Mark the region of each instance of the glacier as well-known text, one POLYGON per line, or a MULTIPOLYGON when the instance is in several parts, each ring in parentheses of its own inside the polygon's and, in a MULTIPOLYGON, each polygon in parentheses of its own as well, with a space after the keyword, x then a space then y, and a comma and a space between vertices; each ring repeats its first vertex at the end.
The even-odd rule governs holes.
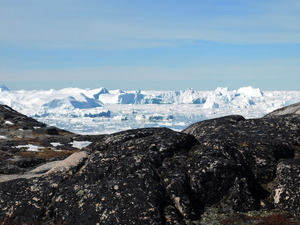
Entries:
POLYGON ((179 131, 185 128, 192 123, 207 119, 228 115, 237 114, 244 116, 246 118, 255 118, 260 117, 274 110, 300 101, 300 91, 262 91, 258 88, 250 87, 242 87, 236 90, 230 90, 225 87, 219 87, 212 91, 200 91, 189 89, 178 91, 159 91, 137 90, 128 91, 120 90, 108 90, 103 87, 95 89, 66 88, 58 90, 11 90, 4 85, 0 85, 0 104, 5 104, 22 113, 50 125, 82 134, 97 134, 112 133, 128 129, 147 127, 166 127, 179 131))

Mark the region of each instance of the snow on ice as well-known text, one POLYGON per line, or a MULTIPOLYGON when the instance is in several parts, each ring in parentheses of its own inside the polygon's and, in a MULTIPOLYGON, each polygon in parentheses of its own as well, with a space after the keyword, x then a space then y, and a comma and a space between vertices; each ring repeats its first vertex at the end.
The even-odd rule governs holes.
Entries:
POLYGON ((0 104, 5 104, 26 115, 33 117, 42 122, 78 133, 87 134, 111 133, 127 129, 146 127, 159 127, 163 126, 176 130, 181 130, 193 123, 202 120, 232 114, 239 114, 247 118, 253 118, 262 116, 278 108, 295 103, 300 101, 300 91, 262 91, 258 88, 248 87, 242 87, 236 90, 230 90, 227 88, 219 87, 214 91, 198 91, 191 89, 179 91, 145 91, 141 90, 135 91, 109 90, 104 88, 90 89, 66 88, 59 90, 33 90, 29 91, 25 90, 11 91, 6 87, 2 85, 0 88, 0 104))

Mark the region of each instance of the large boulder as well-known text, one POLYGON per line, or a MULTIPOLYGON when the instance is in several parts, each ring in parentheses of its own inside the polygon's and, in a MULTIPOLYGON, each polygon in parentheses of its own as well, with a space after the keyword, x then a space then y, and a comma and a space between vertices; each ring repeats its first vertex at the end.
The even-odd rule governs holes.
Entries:
POLYGON ((270 182, 275 178, 277 163, 280 158, 290 158, 294 157, 295 148, 300 145, 300 117, 297 115, 286 115, 283 116, 255 119, 250 119, 246 120, 240 116, 229 116, 205 121, 194 124, 184 130, 182 132, 195 136, 199 141, 199 142, 211 147, 215 142, 221 142, 225 145, 229 146, 236 152, 240 153, 244 163, 252 172, 258 182, 262 184, 270 182))
POLYGON ((108 136, 101 141, 88 147, 89 156, 76 170, 54 173, 47 173, 40 177, 35 177, 28 179, 17 179, 0 183, 0 196, 6 196, 1 201, 0 220, 5 221, 4 224, 21 223, 35 224, 37 221, 46 223, 81 224, 162 224, 170 214, 174 213, 181 219, 180 212, 172 206, 172 202, 165 193, 164 186, 161 182, 159 169, 164 161, 177 155, 187 155, 191 147, 197 143, 196 139, 192 136, 172 131, 168 129, 140 129, 123 132, 108 136))

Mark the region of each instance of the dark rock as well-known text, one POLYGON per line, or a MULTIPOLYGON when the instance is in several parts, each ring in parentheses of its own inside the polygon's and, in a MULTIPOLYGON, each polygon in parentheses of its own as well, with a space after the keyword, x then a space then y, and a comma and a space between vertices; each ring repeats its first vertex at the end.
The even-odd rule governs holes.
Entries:
POLYGON ((258 200, 261 198, 266 197, 267 193, 263 191, 260 185, 256 181, 251 171, 244 160, 242 154, 233 147, 223 143, 215 143, 212 145, 199 145, 194 147, 190 152, 189 158, 184 166, 187 168, 191 190, 195 198, 201 202, 203 208, 214 205, 225 211, 231 210, 238 211, 258 210, 258 200))
POLYGON ((27 141, 23 140, 3 140, 5 141, 1 141, 0 144, 1 151, 9 153, 16 153, 21 151, 21 149, 19 148, 17 148, 17 146, 22 145, 26 145, 27 143, 27 141))
POLYGON ((187 128, 182 131, 182 132, 194 135, 197 139, 201 138, 201 137, 209 134, 210 135, 222 131, 223 128, 228 126, 233 127, 240 121, 244 121, 246 119, 245 118, 239 115, 234 115, 232 116, 227 116, 219 118, 202 121, 191 125, 187 128))
POLYGON ((0 174, 15 174, 22 173, 26 171, 25 169, 21 168, 16 165, 6 162, 8 161, 1 160, 0 163, 0 174))
MULTIPOLYGON (((256 210, 260 209, 259 208, 259 196, 257 196, 257 190, 253 191, 253 184, 245 177, 236 177, 236 178, 232 185, 226 194, 220 202, 214 206, 220 208, 221 205, 222 212, 246 212, 256 210)), ((262 195, 263 191, 262 193, 259 193, 262 195)), ((258 186, 257 189, 259 188, 258 186)))
MULTIPOLYGON (((41 218, 49 217, 47 204, 49 205, 57 187, 55 182, 61 182, 63 178, 53 177, 52 176, 51 180, 35 178, 31 179, 19 179, 1 183, 1 191, 0 189, 1 203, 0 218, 1 224, 41 224, 42 222, 41 218)), ((56 221, 49 218, 49 224, 57 224, 61 220, 56 221)))
POLYGON ((169 205, 170 206, 165 207, 164 212, 163 212, 165 216, 165 223, 169 225, 183 225, 187 224, 182 220, 182 218, 178 213, 178 212, 173 206, 169 205))
POLYGON ((284 115, 282 116, 266 118, 252 119, 245 120, 242 116, 228 116, 199 122, 194 124, 184 130, 182 132, 194 135, 198 140, 211 142, 213 140, 226 140, 229 142, 237 143, 247 145, 252 143, 257 144, 265 143, 268 144, 289 144, 291 145, 300 144, 300 137, 299 135, 300 131, 299 127, 300 117, 297 115, 284 115))
MULTIPOLYGON (((277 163, 281 159, 295 157, 295 150, 299 148, 300 126, 300 117, 297 115, 286 115, 284 116, 246 120, 239 116, 231 116, 215 119, 205 121, 194 124, 187 128, 183 132, 194 135, 200 142, 202 147, 189 152, 197 154, 190 158, 192 159, 190 170, 191 181, 191 188, 198 191, 196 197, 203 199, 202 202, 206 202, 206 206, 212 205, 223 210, 230 209, 234 211, 245 211, 259 209, 260 200, 267 198, 270 193, 269 190, 264 190, 260 185, 271 183, 276 176, 277 163), (203 167, 209 164, 213 165, 213 173, 209 174, 203 167), (206 190, 210 191, 201 194, 201 190, 206 190), (206 189, 200 188, 206 185, 208 186, 206 189)), ((264 204, 270 204, 266 200, 264 204)))
POLYGON ((35 134, 37 134, 42 135, 40 134, 47 135, 59 135, 59 130, 55 127, 51 126, 49 127, 34 129, 33 132, 35 134))
POLYGON ((47 161, 46 159, 29 157, 23 157, 17 156, 11 157, 11 156, 6 159, 2 159, 0 162, 0 174, 21 174, 37 166, 46 162, 47 161))
POLYGON ((5 105, 0 105, 0 127, 5 126, 5 122, 8 121, 12 124, 11 125, 10 127, 17 128, 17 129, 25 127, 27 128, 40 127, 45 127, 46 125, 31 118, 19 113, 11 108, 5 105))
MULTIPOLYGON (((299 155, 296 151, 300 149, 300 115, 284 115, 255 119, 246 119, 241 116, 229 116, 200 122, 192 125, 182 133, 163 128, 153 128, 130 130, 109 135, 84 136, 56 130, 59 135, 52 135, 43 127, 36 129, 29 124, 21 123, 29 128, 20 140, 5 140, 0 143, 1 150, 0 177, 0 224, 181 224, 250 224, 246 220, 265 222, 264 216, 251 216, 250 211, 256 211, 261 215, 274 206, 281 211, 285 210, 295 214, 299 214, 300 203, 298 199, 300 182, 299 173, 300 163, 298 159, 289 159, 299 155), (74 151, 70 144, 75 141, 89 141, 93 143, 60 162, 56 162, 58 155, 51 152, 60 149, 56 153, 67 150, 74 151), (41 152, 31 153, 12 150, 21 143, 33 143, 44 147, 43 151, 51 151, 50 157, 41 158, 41 152), (53 143, 61 144, 53 150, 53 143), (26 153, 27 157, 20 157, 26 153)), ((1 127, 3 133, 9 134, 9 127, 1 127)), ((277 214, 271 212, 269 221, 277 221, 272 216, 277 214)), ((286 218, 292 224, 297 220, 286 218)))
POLYGON ((274 118, 251 119, 247 120, 240 116, 231 116, 214 119, 201 122, 192 125, 183 131, 183 132, 194 135, 198 140, 208 146, 213 145, 217 141, 222 142, 226 145, 230 146, 240 153, 245 163, 251 170, 257 180, 261 183, 267 183, 275 178, 275 173, 278 160, 282 158, 290 158, 294 157, 294 146, 300 146, 300 117, 296 115, 287 115, 274 118))
POLYGON ((26 158, 20 157, 13 159, 10 160, 11 164, 12 164, 21 168, 32 168, 36 167, 36 166, 46 162, 46 160, 41 158, 36 158, 28 157, 26 158))
POLYGON ((197 219, 200 215, 199 213, 202 208, 197 207, 194 203, 194 198, 190 190, 190 186, 188 185, 189 181, 186 172, 183 168, 185 162, 187 157, 181 156, 176 156, 171 159, 166 159, 163 163, 162 167, 160 170, 160 176, 164 187, 168 196, 177 210, 183 218, 193 219, 197 219))
MULTIPOLYGON (((67 174, 50 175, 46 177, 34 178, 24 181, 20 185, 20 180, 13 180, 8 182, 0 183, 0 195, 13 196, 13 200, 4 199, 0 213, 0 220, 7 218, 8 209, 14 200, 20 202, 21 207, 11 208, 11 218, 16 218, 22 223, 34 223, 34 221, 49 221, 50 216, 52 221, 61 221, 65 224, 162 224, 170 214, 170 210, 164 210, 172 201, 166 196, 158 171, 164 160, 178 154, 186 155, 191 147, 198 142, 192 136, 172 131, 168 129, 140 129, 123 132, 108 136, 104 140, 89 147, 90 155, 85 164, 72 175, 67 174), (15 189, 9 189, 7 183, 16 186, 22 186, 24 190, 29 190, 31 186, 38 184, 38 191, 32 191, 25 194, 22 192, 14 195, 15 189), (26 208, 26 217, 20 215, 26 208), (32 199, 38 199, 36 203, 32 206, 32 199), (54 182, 57 188, 52 188, 54 182)), ((175 211, 176 215, 181 215, 175 211)))
POLYGON ((277 186, 275 190, 275 194, 274 199, 275 207, 281 210, 292 212, 298 215, 300 214, 300 158, 294 159, 285 159, 280 161, 277 167, 277 186))

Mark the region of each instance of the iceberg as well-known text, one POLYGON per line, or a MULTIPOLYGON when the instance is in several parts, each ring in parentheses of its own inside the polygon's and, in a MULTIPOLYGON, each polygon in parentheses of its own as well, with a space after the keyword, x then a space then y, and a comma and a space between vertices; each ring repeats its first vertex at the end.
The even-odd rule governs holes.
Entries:
POLYGON ((239 94, 241 94, 245 96, 252 97, 261 97, 263 96, 263 92, 258 88, 254 88, 251 86, 247 86, 249 87, 243 87, 238 89, 237 92, 239 94))
POLYGON ((5 85, 1 85, 0 83, 0 92, 4 92, 5 91, 9 92, 10 91, 9 88, 8 89, 5 85))
POLYGON ((4 85, 0 85, 0 104, 5 104, 26 115, 33 117, 42 122, 78 133, 111 133, 127 129, 131 129, 143 127, 159 127, 163 126, 180 131, 190 124, 201 120, 234 114, 239 114, 247 118, 253 118, 262 116, 281 107, 300 101, 300 91, 262 91, 258 88, 250 87, 242 87, 236 90, 230 90, 226 87, 219 87, 212 91, 199 91, 191 89, 176 91, 136 90, 131 91, 115 90, 108 90, 103 87, 92 89, 68 88, 57 90, 52 89, 48 90, 10 90, 4 85))

